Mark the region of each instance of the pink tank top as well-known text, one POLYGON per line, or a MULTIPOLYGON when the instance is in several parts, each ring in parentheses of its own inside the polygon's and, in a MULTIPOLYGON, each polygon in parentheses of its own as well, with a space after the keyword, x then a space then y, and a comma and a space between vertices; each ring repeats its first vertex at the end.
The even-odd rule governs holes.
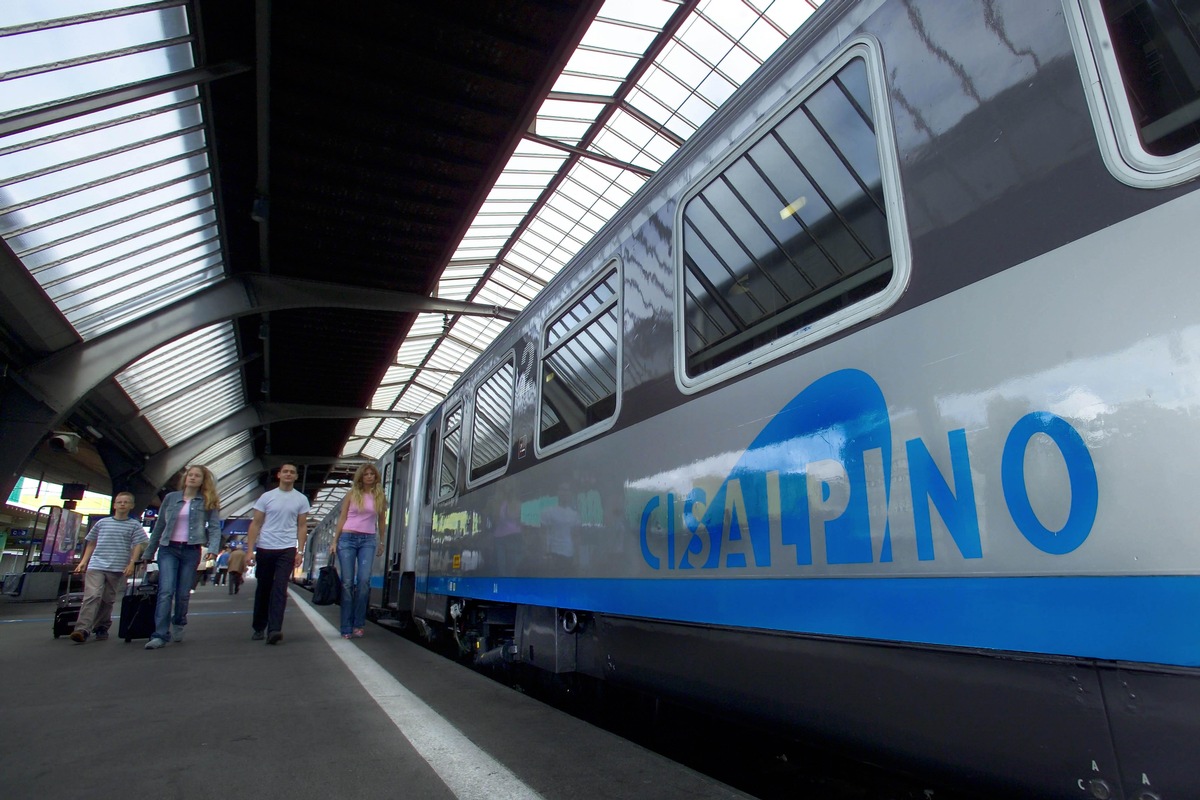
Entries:
POLYGON ((378 517, 375 508, 373 496, 368 494, 364 494, 362 507, 358 508, 353 505, 348 498, 346 502, 350 503, 345 524, 342 532, 365 534, 376 534, 376 530, 378 517))
POLYGON ((170 541, 174 543, 187 543, 189 532, 189 522, 190 502, 185 499, 180 508, 176 523, 170 537, 170 541))

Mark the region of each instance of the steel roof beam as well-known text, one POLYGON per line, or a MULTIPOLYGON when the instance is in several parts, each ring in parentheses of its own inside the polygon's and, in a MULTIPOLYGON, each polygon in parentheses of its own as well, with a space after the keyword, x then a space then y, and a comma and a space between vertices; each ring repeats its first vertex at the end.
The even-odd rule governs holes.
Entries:
POLYGON ((52 124, 78 118, 94 112, 233 75, 249 70, 250 66, 241 63, 231 62, 210 67, 187 70, 163 77, 78 97, 67 101, 37 107, 27 112, 16 114, 0 119, 0 137, 32 130, 52 124))
POLYGON ((309 455, 291 454, 272 454, 263 456, 259 459, 265 464, 264 469, 275 471, 284 464, 328 465, 332 469, 344 468, 349 469, 355 469, 363 464, 374 463, 374 459, 363 456, 345 457, 331 456, 327 454, 313 454, 309 455))
POLYGON ((21 373, 24 381, 38 391, 44 404, 65 416, 95 388, 153 350, 187 334, 214 324, 257 313, 302 308, 346 308, 400 312, 465 314, 512 320, 518 312, 499 306, 433 298, 419 294, 259 275, 231 277, 116 330, 67 348, 34 365, 21 373))
MULTIPOLYGON (((89 340, 70 345, 24 370, 8 370, 9 384, 4 396, 5 414, 0 417, 0 437, 6 445, 0 451, 0 490, 7 492, 46 432, 58 425, 95 389, 143 356, 168 343, 207 326, 257 313, 300 308, 347 308, 415 313, 419 312, 477 315, 510 320, 519 312, 498 306, 433 298, 419 294, 259 275, 229 277, 165 308, 89 340)), ((396 412, 367 412, 356 408, 355 416, 410 416, 396 412)))
POLYGON ((163 486, 174 472, 186 466, 191 458, 228 437, 240 432, 275 422, 302 419, 412 418, 408 412, 283 403, 261 403, 245 407, 221 419, 185 440, 161 451, 148 459, 142 473, 149 482, 157 486, 163 486))

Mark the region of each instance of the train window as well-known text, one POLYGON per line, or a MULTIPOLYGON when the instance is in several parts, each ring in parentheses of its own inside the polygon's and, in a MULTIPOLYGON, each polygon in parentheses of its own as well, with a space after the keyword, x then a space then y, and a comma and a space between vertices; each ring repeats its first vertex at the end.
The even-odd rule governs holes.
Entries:
POLYGON ((462 408, 461 402, 448 412, 444 419, 443 426, 438 488, 438 499, 452 496, 456 491, 459 456, 459 449, 461 438, 462 408))
POLYGON ((710 380, 746 370, 764 356, 793 350, 835 330, 879 312, 899 295, 907 276, 907 258, 894 258, 892 227, 903 230, 898 221, 891 139, 872 99, 881 77, 867 45, 858 44, 827 68, 808 88, 706 176, 684 197, 678 219, 680 320, 683 383, 685 390, 710 380))
POLYGON ((1200 175, 1200 0, 1078 0, 1068 5, 1080 66, 1108 166, 1119 178, 1134 186, 1155 187, 1176 184, 1200 175))
POLYGON ((545 328, 541 366, 538 446, 544 448, 573 441, 585 432, 595 433, 616 418, 620 370, 619 271, 615 262, 610 262, 604 272, 554 316, 545 328))
POLYGON ((473 480, 505 468, 508 461, 511 442, 511 431, 515 368, 511 357, 480 384, 475 394, 471 439, 469 479, 473 480))

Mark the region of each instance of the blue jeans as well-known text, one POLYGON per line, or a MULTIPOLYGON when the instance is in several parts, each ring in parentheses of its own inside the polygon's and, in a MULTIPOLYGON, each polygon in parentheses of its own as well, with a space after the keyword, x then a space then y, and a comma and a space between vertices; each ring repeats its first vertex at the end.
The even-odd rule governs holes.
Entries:
POLYGON ((159 586, 155 614, 155 630, 152 637, 170 642, 170 624, 187 625, 187 614, 193 580, 199 563, 201 549, 199 545, 169 544, 159 547, 157 561, 159 568, 159 586), (174 614, 172 618, 172 601, 174 601, 174 614))
POLYGON ((370 580, 373 561, 377 546, 377 535, 353 533, 344 531, 339 538, 337 550, 340 577, 342 585, 341 616, 341 631, 343 635, 352 633, 352 629, 364 627, 370 595, 370 580))

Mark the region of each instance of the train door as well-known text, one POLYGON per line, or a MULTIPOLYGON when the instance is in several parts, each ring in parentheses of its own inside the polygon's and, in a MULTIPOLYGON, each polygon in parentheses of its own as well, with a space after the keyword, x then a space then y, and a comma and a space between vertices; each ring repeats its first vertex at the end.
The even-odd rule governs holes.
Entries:
MULTIPOLYGON (((408 488, 411 481, 412 452, 411 441, 397 447, 389 456, 384 466, 383 484, 387 495, 389 511, 387 528, 384 539, 383 576, 380 597, 374 598, 372 604, 385 609, 392 617, 411 610, 411 603, 402 603, 401 585, 403 581, 405 546, 408 512, 408 488)), ((405 596, 411 598, 411 590, 405 596)))
POLYGON ((441 425, 441 408, 432 411, 421 428, 416 444, 421 462, 414 465, 413 471, 420 479, 415 481, 411 495, 413 499, 412 540, 415 546, 413 554, 414 578, 413 615, 420 619, 444 623, 446 616, 446 605, 444 596, 431 596, 428 591, 428 581, 431 564, 431 543, 434 504, 438 496, 440 482, 438 473, 442 444, 441 425))

